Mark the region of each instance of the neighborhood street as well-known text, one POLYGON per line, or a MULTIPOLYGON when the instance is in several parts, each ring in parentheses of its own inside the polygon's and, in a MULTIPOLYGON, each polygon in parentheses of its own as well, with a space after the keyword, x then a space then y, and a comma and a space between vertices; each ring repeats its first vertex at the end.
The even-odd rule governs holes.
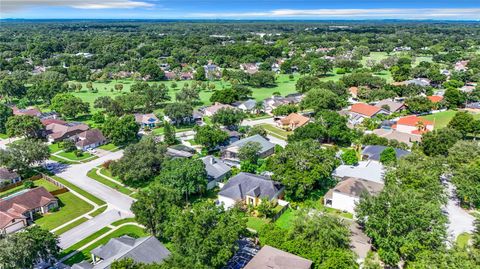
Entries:
POLYGON ((107 154, 99 158, 83 164, 67 165, 56 163, 54 171, 56 175, 72 183, 95 196, 105 201, 109 208, 101 214, 60 235, 60 247, 67 248, 80 240, 108 225, 112 222, 117 220, 134 216, 130 209, 130 207, 134 200, 130 197, 100 183, 90 178, 86 175, 88 171, 100 165, 108 160, 113 160, 121 158, 123 152, 122 150, 107 154))
POLYGON ((458 199, 455 194, 455 190, 453 184, 447 181, 446 183, 447 187, 448 202, 445 208, 448 215, 449 222, 448 227, 448 235, 449 239, 454 241, 459 235, 466 232, 471 234, 474 230, 474 220, 476 219, 462 208, 460 207, 458 199))

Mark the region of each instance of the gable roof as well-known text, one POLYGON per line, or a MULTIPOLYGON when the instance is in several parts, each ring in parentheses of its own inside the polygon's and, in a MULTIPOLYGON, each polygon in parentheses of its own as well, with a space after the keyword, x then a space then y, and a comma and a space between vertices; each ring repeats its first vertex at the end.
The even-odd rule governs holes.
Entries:
POLYGON ((386 100, 382 100, 375 104, 376 107, 381 108, 386 105, 387 106, 390 108, 388 110, 391 112, 395 112, 401 109, 405 106, 403 102, 396 102, 391 100, 385 99, 386 100))
POLYGON ((418 126, 416 125, 420 122, 421 122, 426 125, 433 125, 433 122, 422 118, 420 118, 414 115, 410 115, 412 116, 408 116, 400 118, 397 122, 397 125, 418 126))
POLYGON ((431 96, 427 96, 427 97, 432 103, 436 103, 440 102, 445 98, 442 96, 437 95, 433 95, 431 96))
POLYGON ((58 124, 63 125, 67 124, 67 122, 63 120, 59 119, 42 119, 41 121, 42 125, 46 126, 52 124, 58 124))
POLYGON ((346 177, 336 185, 332 190, 333 192, 337 192, 354 197, 360 197, 361 194, 366 192, 371 195, 377 194, 381 192, 384 186, 384 184, 359 178, 351 177, 346 177))
POLYGON ((0 167, 0 181, 5 180, 11 180, 19 177, 19 175, 15 172, 3 167, 0 167))
POLYGON ((84 148, 83 147, 94 144, 103 143, 107 140, 99 129, 91 129, 78 134, 78 139, 80 140, 76 142, 76 146, 84 148))
POLYGON ((135 117, 135 121, 138 123, 148 124, 157 123, 159 122, 159 120, 156 116, 156 115, 152 113, 146 114, 142 114, 136 113, 138 114, 134 114, 135 117))
POLYGON ((49 134, 49 138, 56 140, 69 137, 77 134, 81 132, 85 131, 89 129, 89 126, 83 123, 77 122, 69 122, 62 124, 58 123, 54 123, 47 125, 45 129, 46 129, 49 134))
POLYGON ((12 107, 13 113, 13 114, 18 116, 23 115, 27 115, 31 116, 38 117, 42 114, 40 110, 34 107, 24 108, 26 109, 20 109, 15 106, 12 107))
MULTIPOLYGON (((367 155, 370 160, 374 160, 379 161, 381 153, 387 148, 386 146, 376 145, 368 145, 363 149, 362 154, 363 155, 367 155)), ((394 148, 394 149, 396 153, 396 157, 397 159, 407 155, 411 154, 411 152, 404 150, 396 148, 394 148)))
POLYGON ((373 116, 382 110, 381 108, 374 106, 369 105, 364 103, 356 103, 358 104, 353 104, 350 109, 350 112, 352 112, 366 116, 371 117, 373 116))
POLYGON ((222 196, 230 198, 236 201, 244 200, 246 195, 255 197, 271 199, 276 197, 275 196, 278 192, 283 189, 283 186, 278 182, 271 180, 266 177, 253 174, 249 173, 242 172, 229 179, 228 181, 222 188, 218 194, 222 196))
POLYGON ((161 262, 170 255, 170 251, 157 239, 152 236, 144 237, 136 239, 125 235, 118 238, 112 238, 107 244, 98 247, 92 250, 91 253, 98 257, 102 258, 102 261, 94 265, 92 268, 97 269, 109 268, 112 262, 125 258, 130 258, 139 263, 144 263, 148 264, 161 262))
POLYGON ((231 171, 231 167, 227 165, 221 160, 220 159, 210 155, 203 158, 202 159, 203 162, 208 176, 214 179, 216 179, 226 174, 231 171))
POLYGON ((307 269, 311 268, 312 261, 306 259, 273 247, 265 245, 250 261, 243 269, 307 269))
POLYGON ((205 112, 210 112, 208 113, 214 114, 219 110, 223 108, 228 108, 233 109, 234 107, 230 105, 226 104, 222 104, 217 102, 213 105, 209 107, 205 108, 205 112))
POLYGON ((349 177, 353 177, 360 178, 380 183, 383 183, 384 167, 380 162, 374 161, 361 161, 356 165, 341 165, 334 170, 332 174, 333 175, 340 178, 349 177))
POLYGON ((250 142, 257 142, 261 145, 261 149, 259 153, 261 154, 270 150, 276 145, 272 143, 260 135, 256 134, 258 135, 251 136, 237 141, 233 143, 229 146, 226 148, 230 151, 237 151, 247 143, 250 142))
POLYGON ((309 118, 297 113, 292 113, 279 121, 283 124, 281 125, 295 125, 296 127, 300 127, 304 125, 310 121, 310 119, 309 118))

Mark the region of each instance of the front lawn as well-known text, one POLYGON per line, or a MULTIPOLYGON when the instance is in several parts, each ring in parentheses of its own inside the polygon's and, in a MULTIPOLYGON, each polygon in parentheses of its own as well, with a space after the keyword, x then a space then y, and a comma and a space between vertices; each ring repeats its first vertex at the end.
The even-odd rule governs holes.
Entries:
POLYGON ((64 185, 68 188, 78 193, 84 197, 88 199, 94 203, 98 205, 104 205, 107 203, 106 202, 91 194, 82 189, 75 185, 64 179, 54 175, 49 175, 53 178, 64 185))
POLYGON ((105 144, 97 148, 113 152, 119 150, 119 147, 115 145, 112 143, 107 143, 109 144, 105 144))
POLYGON ((51 230, 90 211, 93 209, 93 206, 78 197, 71 192, 67 192, 56 196, 59 200, 59 207, 58 211, 48 213, 42 216, 35 220, 35 223, 44 229, 51 230))
POLYGON ((124 194, 128 195, 132 194, 132 191, 129 189, 123 186, 105 178, 104 178, 96 173, 98 169, 97 168, 91 169, 93 170, 88 171, 87 176, 103 184, 120 192, 124 194))
POLYGON ((271 135, 280 139, 285 140, 288 138, 288 135, 291 135, 293 132, 283 130, 272 125, 267 123, 263 123, 256 126, 260 126, 263 128, 271 135))
POLYGON ((59 143, 55 143, 51 144, 48 146, 50 150, 51 155, 52 154, 62 150, 64 148, 60 148, 59 143))
POLYGON ((296 216, 295 217, 295 213, 292 209, 288 208, 275 222, 275 224, 279 227, 286 229, 290 229, 296 216))
POLYGON ((103 167, 100 167, 102 168, 98 168, 100 169, 100 173, 103 175, 108 177, 116 181, 121 182, 121 180, 117 177, 112 175, 111 170, 107 169, 103 167))
POLYGON ((95 158, 97 157, 87 152, 81 152, 83 153, 79 156, 76 155, 75 152, 68 152, 62 151, 64 152, 57 153, 57 155, 68 159, 72 161, 82 161, 88 159, 90 160, 95 158))

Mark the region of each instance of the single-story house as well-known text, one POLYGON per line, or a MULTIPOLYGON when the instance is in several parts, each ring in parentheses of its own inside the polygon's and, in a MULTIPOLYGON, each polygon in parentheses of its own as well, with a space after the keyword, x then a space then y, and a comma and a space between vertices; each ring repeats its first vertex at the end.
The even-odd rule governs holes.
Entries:
POLYGON ((92 149, 100 146, 106 143, 108 141, 107 140, 99 129, 91 129, 83 132, 77 135, 74 140, 77 142, 75 144, 78 149, 83 150, 92 149))
POLYGON ((287 252, 281 250, 267 245, 265 245, 250 261, 243 269, 310 269, 313 262, 309 260, 287 252))
POLYGON ((188 147, 182 144, 177 144, 179 145, 174 145, 167 148, 167 150, 166 155, 172 158, 191 158, 196 153, 195 149, 188 147))
POLYGON ((218 202, 226 208, 231 208, 237 203, 243 203, 247 205, 256 206, 260 204, 262 199, 267 199, 272 202, 276 203, 278 199, 283 198, 284 186, 280 183, 272 180, 266 177, 248 173, 242 172, 229 179, 227 183, 223 186, 218 194, 218 202))
POLYGON ((404 117, 400 118, 397 122, 392 128, 400 132, 402 132, 416 135, 420 135, 424 133, 429 131, 433 131, 434 127, 433 122, 425 119, 420 118, 414 115, 404 117))
POLYGON ((454 70, 457 71, 464 71, 468 70, 468 66, 469 60, 461 60, 463 61, 459 61, 455 63, 454 70))
MULTIPOLYGON (((376 145, 368 145, 362 150, 362 154, 363 158, 361 159, 367 160, 380 161, 380 156, 383 151, 387 148, 386 146, 376 145)), ((396 148, 394 148, 394 149, 396 153, 396 157, 397 159, 407 155, 411 154, 411 152, 404 150, 396 148)))
POLYGON ((416 78, 414 79, 413 79, 406 81, 405 82, 406 85, 413 85, 411 84, 418 86, 425 87, 430 86, 431 82, 431 80, 424 78, 416 78))
POLYGON ((133 238, 127 235, 124 235, 120 237, 110 239, 107 244, 97 247, 91 251, 92 259, 92 263, 84 261, 80 263, 75 264, 70 268, 75 269, 105 269, 110 268, 110 266, 114 261, 129 258, 138 263, 149 264, 160 263, 170 255, 170 251, 157 239, 153 236, 138 238, 133 238))
POLYGON ((390 112, 380 107, 370 105, 363 103, 355 103, 357 104, 353 104, 347 112, 349 116, 349 122, 354 125, 359 124, 366 118, 372 118, 379 114, 383 114, 387 115, 391 113, 390 112))
POLYGON ((300 114, 296 113, 292 113, 287 116, 277 121, 277 125, 281 128, 288 130, 295 130, 295 129, 303 126, 309 122, 310 120, 309 118, 300 114))
POLYGON ((160 121, 155 114, 151 113, 147 114, 142 114, 138 113, 133 116, 135 116, 135 120, 141 127, 142 128, 148 127, 149 128, 155 128, 159 123, 160 125, 160 121))
POLYGON ((405 104, 402 102, 398 102, 387 99, 385 99, 380 101, 375 104, 376 107, 383 108, 392 113, 397 112, 399 112, 405 110, 406 108, 405 104), (388 106, 388 110, 387 108, 388 106))
POLYGON ((248 99, 250 100, 243 101, 239 101, 234 103, 233 106, 243 111, 248 113, 256 111, 255 110, 255 109, 257 101, 253 99, 248 99))
POLYGON ((12 107, 13 113, 13 115, 18 116, 27 115, 36 117, 40 117, 42 113, 39 109, 34 107, 30 107, 23 109, 19 109, 18 107, 14 106, 12 107))
POLYGON ((67 122, 63 120, 59 119, 42 119, 41 122, 44 127, 45 127, 51 124, 56 124, 63 125, 67 124, 67 122))
POLYGON ((240 69, 249 74, 254 74, 258 72, 259 70, 260 64, 258 63, 242 63, 244 64, 240 64, 240 69))
POLYGON ((324 205, 338 210, 349 212, 353 214, 355 206, 359 202, 361 194, 366 193, 371 195, 375 195, 381 192, 385 184, 382 183, 371 181, 364 179, 352 177, 345 177, 333 188, 326 193, 324 197, 324 205))
POLYGON ((250 142, 256 142, 260 144, 261 148, 258 154, 260 158, 264 158, 269 156, 273 154, 275 145, 260 135, 256 134, 258 135, 251 136, 237 141, 231 144, 227 147, 223 149, 222 154, 222 158, 231 161, 238 162, 239 160, 238 154, 240 149, 246 144, 250 142))
POLYGON ((225 129, 224 127, 220 129, 227 133, 228 137, 228 139, 224 145, 228 145, 240 140, 240 139, 242 136, 242 134, 240 132, 226 128, 225 129))
POLYGON ((0 234, 7 234, 15 232, 22 229, 27 226, 29 221, 33 221, 34 217, 34 213, 44 214, 53 209, 58 207, 58 200, 43 187, 38 187, 26 190, 19 192, 14 195, 5 197, 0 199, 0 234))
POLYGON ((420 142, 421 140, 421 136, 413 134, 402 132, 392 129, 376 129, 372 131, 374 132, 373 133, 381 137, 383 137, 389 140, 397 140, 398 142, 402 142, 408 145, 408 146, 412 146, 414 142, 420 142))
POLYGON ((52 123, 46 126, 45 128, 48 141, 52 143, 64 140, 65 139, 72 137, 89 129, 89 126, 83 123, 77 122, 70 122, 65 124, 57 123, 52 123))
POLYGON ((383 165, 377 161, 365 160, 367 161, 361 161, 356 165, 341 165, 333 171, 332 176, 338 180, 341 180, 346 177, 351 177, 364 179, 375 182, 379 183, 383 183, 383 179, 385 170, 383 165))
POLYGON ((209 107, 205 108, 204 113, 205 116, 211 116, 215 115, 218 111, 218 110, 223 109, 234 109, 234 107, 230 105, 226 104, 222 104, 217 102, 215 104, 209 107))
POLYGON ((428 99, 433 103, 437 103, 441 102, 444 98, 443 96, 437 95, 433 95, 431 96, 427 96, 428 99))
POLYGON ((220 182, 229 175, 231 171, 231 167, 226 164, 220 159, 216 157, 209 155, 210 156, 203 157, 202 160, 205 166, 205 171, 206 169, 208 179, 207 190, 214 188, 217 184, 217 182, 220 182))
POLYGON ((358 97, 358 94, 359 88, 354 86, 352 88, 351 86, 348 90, 350 94, 350 95, 355 101, 358 97))
POLYGON ((1 167, 0 170, 0 186, 3 186, 19 182, 21 179, 20 175, 19 175, 15 172, 3 167, 1 167))

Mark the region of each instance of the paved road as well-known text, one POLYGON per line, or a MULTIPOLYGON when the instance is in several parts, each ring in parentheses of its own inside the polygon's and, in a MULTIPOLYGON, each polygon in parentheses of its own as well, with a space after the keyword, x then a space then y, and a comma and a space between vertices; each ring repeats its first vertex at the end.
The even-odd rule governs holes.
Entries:
POLYGON ((56 163, 54 171, 57 176, 61 177, 106 202, 108 206, 107 210, 101 214, 82 224, 66 232, 60 236, 60 247, 66 248, 115 221, 123 218, 135 216, 129 209, 134 200, 130 197, 104 185, 90 178, 86 175, 88 171, 108 160, 120 159, 124 151, 120 150, 106 155, 99 158, 83 164, 63 165, 56 163))
POLYGON ((475 218, 460 207, 458 199, 455 194, 455 190, 454 186, 450 182, 446 182, 447 188, 447 192, 449 199, 445 209, 447 213, 449 221, 448 228, 448 236, 450 240, 455 241, 458 236, 462 233, 466 232, 471 233, 474 231, 474 222, 475 218))

